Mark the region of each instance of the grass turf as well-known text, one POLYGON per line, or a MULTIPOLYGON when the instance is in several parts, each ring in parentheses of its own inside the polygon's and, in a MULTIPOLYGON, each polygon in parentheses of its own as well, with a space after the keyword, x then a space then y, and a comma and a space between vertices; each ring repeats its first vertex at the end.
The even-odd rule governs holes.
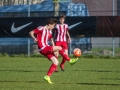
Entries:
MULTIPOLYGON (((59 67, 59 72, 57 73, 53 73, 53 76, 52 74, 51 79, 54 84, 52 85, 49 84, 43 80, 43 76, 45 76, 49 67, 51 63, 50 61, 49 61, 45 58, 20 58, 16 57, 12 58, 7 57, 3 58, 4 57, 0 58, 0 90, 120 90, 120 60, 118 59, 88 59, 80 58, 78 62, 75 65, 71 66, 67 61, 65 67, 65 72, 62 72, 59 67)), ((61 61, 61 58, 59 58, 59 61, 61 61)))

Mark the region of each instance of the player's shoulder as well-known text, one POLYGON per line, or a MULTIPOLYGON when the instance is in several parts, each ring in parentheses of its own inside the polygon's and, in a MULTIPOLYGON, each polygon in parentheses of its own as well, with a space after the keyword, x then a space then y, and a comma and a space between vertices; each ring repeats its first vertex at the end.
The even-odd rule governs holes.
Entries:
POLYGON ((38 26, 37 29, 39 30, 43 30, 45 28, 42 26, 38 26))
POLYGON ((68 24, 65 23, 64 25, 68 27, 68 24))

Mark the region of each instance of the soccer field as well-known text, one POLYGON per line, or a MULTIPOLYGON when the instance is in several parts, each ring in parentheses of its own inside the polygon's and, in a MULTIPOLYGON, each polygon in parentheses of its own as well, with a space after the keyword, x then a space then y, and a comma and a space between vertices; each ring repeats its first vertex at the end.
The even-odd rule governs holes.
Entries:
MULTIPOLYGON (((62 72, 59 67, 59 72, 57 73, 53 73, 53 76, 52 74, 51 79, 54 84, 52 85, 49 84, 43 80, 43 76, 45 76, 49 67, 51 63, 50 61, 49 61, 45 58, 21 58, 15 57, 11 58, 7 57, 0 57, 0 90, 120 90, 120 60, 118 59, 90 59, 80 58, 78 62, 75 65, 71 66, 67 61, 65 67, 65 72, 62 72)), ((61 61, 61 58, 59 58, 59 61, 61 61)))

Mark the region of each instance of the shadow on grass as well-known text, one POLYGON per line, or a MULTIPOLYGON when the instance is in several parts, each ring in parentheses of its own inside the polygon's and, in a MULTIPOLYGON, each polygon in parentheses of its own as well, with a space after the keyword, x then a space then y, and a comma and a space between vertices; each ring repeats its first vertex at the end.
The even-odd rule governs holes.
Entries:
POLYGON ((11 81, 3 80, 5 81, 0 81, 0 82, 5 83, 44 83, 46 82, 34 81, 11 81))
MULTIPOLYGON (((109 86, 120 86, 120 84, 112 84, 100 83, 77 83, 75 84, 86 85, 96 85, 109 86)), ((74 84, 72 83, 61 83, 64 84, 74 84)))
POLYGON ((120 86, 120 84, 111 84, 99 83, 77 83, 75 84, 86 85, 99 85, 112 86, 120 86))
POLYGON ((71 70, 74 71, 83 71, 96 72, 111 72, 120 73, 120 71, 116 71, 108 70, 71 70))
POLYGON ((120 78, 102 78, 100 79, 107 80, 120 80, 120 78))
POLYGON ((0 70, 0 72, 8 71, 11 72, 47 72, 44 70, 37 71, 27 70, 0 70))

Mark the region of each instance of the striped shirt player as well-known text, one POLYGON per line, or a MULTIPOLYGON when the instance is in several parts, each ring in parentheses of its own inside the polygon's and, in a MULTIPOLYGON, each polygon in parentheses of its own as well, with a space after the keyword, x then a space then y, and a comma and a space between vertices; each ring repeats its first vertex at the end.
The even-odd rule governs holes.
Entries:
POLYGON ((66 34, 68 30, 68 25, 66 24, 60 25, 62 24, 57 24, 56 27, 56 32, 57 34, 56 41, 66 42, 66 34))
POLYGON ((34 29, 34 33, 37 35, 38 43, 38 50, 41 51, 47 46, 49 46, 48 41, 49 40, 52 38, 52 32, 45 27, 41 26, 40 26, 36 29, 34 29))
MULTIPOLYGON (((61 46, 65 53, 68 55, 68 43, 70 43, 70 39, 71 41, 70 36, 68 30, 69 30, 68 27, 68 25, 64 23, 65 19, 65 15, 61 15, 59 18, 60 24, 57 24, 55 30, 55 36, 54 34, 55 40, 55 45, 57 46, 61 46)), ((63 59, 60 65, 61 70, 64 71, 64 64, 66 61, 64 58, 63 59)), ((56 57, 58 57, 58 53, 57 52, 56 57)), ((58 71, 56 67, 56 73, 58 71)))
POLYGON ((36 33, 36 37, 38 41, 37 40, 38 45, 38 49, 40 53, 47 57, 49 59, 54 56, 53 48, 50 46, 49 47, 48 41, 52 39, 52 32, 45 27, 46 26, 42 27, 44 26, 39 26, 38 28, 33 30, 34 32, 35 35, 36 33))
POLYGON ((57 24, 56 27, 55 31, 56 29, 55 33, 56 31, 55 42, 56 47, 57 46, 61 46, 63 49, 68 50, 67 40, 66 36, 68 31, 68 25, 66 24, 60 25, 62 24, 57 24))

